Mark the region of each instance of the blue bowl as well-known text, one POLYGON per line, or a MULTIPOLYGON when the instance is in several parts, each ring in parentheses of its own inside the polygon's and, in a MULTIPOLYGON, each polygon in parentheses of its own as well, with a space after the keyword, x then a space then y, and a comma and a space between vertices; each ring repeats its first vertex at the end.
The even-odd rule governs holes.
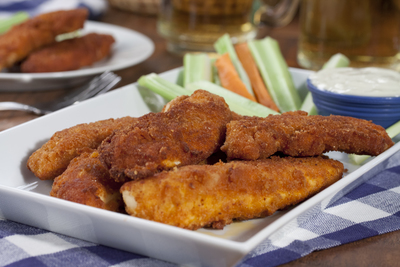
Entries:
POLYGON ((307 86, 312 95, 314 103, 319 114, 324 116, 333 115, 349 116, 362 119, 369 120, 376 124, 380 125, 385 128, 390 126, 400 120, 400 97, 374 97, 340 94, 318 89, 308 78, 307 82, 307 86))

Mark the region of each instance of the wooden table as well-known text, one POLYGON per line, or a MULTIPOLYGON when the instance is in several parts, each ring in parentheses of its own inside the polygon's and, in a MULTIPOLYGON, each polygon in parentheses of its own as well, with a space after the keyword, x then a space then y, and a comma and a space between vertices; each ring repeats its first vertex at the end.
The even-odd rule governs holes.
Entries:
MULTIPOLYGON (((289 263, 284 266, 357 266, 400 266, 400 230, 390 233, 366 239, 326 250, 314 252, 298 260, 289 263)), ((155 44, 155 52, 149 59, 142 63, 132 67, 115 72, 123 78, 118 87, 136 82, 140 76, 151 72, 160 73, 177 67, 182 66, 182 58, 171 54, 166 51, 166 44, 163 38, 158 35, 156 28, 156 18, 153 16, 146 16, 136 15, 132 13, 110 8, 102 17, 101 21, 129 28, 142 33, 151 38, 155 44)), ((263 28, 259 33, 259 37, 263 37, 269 35, 279 41, 282 52, 287 62, 290 67, 299 67, 296 59, 298 27, 298 17, 287 26, 281 28, 273 29, 263 28)), ((28 104, 34 104, 42 101, 51 100, 65 92, 65 88, 51 91, 39 92, 7 93, 0 93, 0 101, 17 101, 28 104)), ((0 112, 0 131, 4 130, 22 123, 36 118, 37 116, 20 112, 11 112, 0 112)))

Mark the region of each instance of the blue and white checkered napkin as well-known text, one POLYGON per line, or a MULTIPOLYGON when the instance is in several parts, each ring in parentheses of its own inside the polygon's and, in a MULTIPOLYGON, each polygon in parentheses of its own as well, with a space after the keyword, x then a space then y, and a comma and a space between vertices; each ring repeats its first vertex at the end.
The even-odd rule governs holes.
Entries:
MULTIPOLYGON (((295 260, 316 250, 324 249, 400 229, 400 151, 392 157, 388 168, 347 194, 323 207, 319 205, 285 226, 263 242, 242 261, 238 266, 244 267, 265 266, 275 266, 295 260)), ((148 266, 163 267, 176 266, 169 263, 91 243, 5 220, 0 220, 0 266, 71 266, 75 265, 84 266, 148 266)))
POLYGON ((106 9, 108 5, 106 0, 0 0, 0 18, 7 17, 19 11, 23 11, 27 12, 31 16, 35 16, 39 14, 50 12, 63 9, 66 10, 78 8, 87 8, 89 11, 89 18, 94 20, 98 18, 106 9))

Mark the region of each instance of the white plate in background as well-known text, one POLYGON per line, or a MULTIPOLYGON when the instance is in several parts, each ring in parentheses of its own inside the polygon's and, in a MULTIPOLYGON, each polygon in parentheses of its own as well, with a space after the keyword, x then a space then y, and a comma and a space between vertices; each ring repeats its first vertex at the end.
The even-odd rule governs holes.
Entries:
MULTIPOLYGON (((347 155, 343 153, 328 153, 331 158, 339 159, 349 171, 345 177, 313 197, 289 210, 277 213, 265 218, 234 223, 221 230, 200 229, 196 231, 192 231, 87 206, 48 196, 52 181, 39 181, 26 167, 27 158, 57 131, 84 122, 91 122, 112 117, 133 116, 140 116, 152 110, 144 100, 153 104, 163 100, 159 97, 154 95, 149 91, 138 89, 134 83, 105 94, 20 125, 0 133, 0 216, 4 218, 58 233, 124 250, 180 264, 187 264, 193 266, 232 266, 274 232, 319 203, 325 204, 339 197, 364 181, 368 180, 383 169, 391 156, 400 149, 399 143, 361 167, 355 166, 348 163, 347 155), (20 189, 31 184, 35 188, 30 191, 20 189)), ((297 69, 290 69, 296 86, 302 89, 310 72, 297 69)), ((169 80, 175 82, 179 68, 160 75, 169 80)))
POLYGON ((154 43, 146 36, 130 29, 105 23, 90 21, 86 21, 83 30, 81 31, 82 35, 93 32, 101 34, 109 34, 113 36, 115 40, 112 49, 110 57, 102 60, 90 66, 82 68, 78 70, 60 72, 38 73, 15 73, 4 71, 0 73, 0 92, 37 91, 72 87, 84 83, 96 75, 106 71, 114 71, 133 66, 145 60, 153 54, 154 50, 154 43))

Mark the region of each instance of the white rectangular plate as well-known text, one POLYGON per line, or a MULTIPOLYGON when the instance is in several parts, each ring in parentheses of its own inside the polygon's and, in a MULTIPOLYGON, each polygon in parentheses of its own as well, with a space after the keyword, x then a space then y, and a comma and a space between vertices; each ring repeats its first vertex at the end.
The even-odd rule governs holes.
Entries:
MULTIPOLYGON (((296 207, 284 212, 279 212, 267 218, 234 223, 221 230, 206 230, 190 231, 162 224, 66 201, 48 196, 52 185, 50 181, 39 181, 26 167, 26 161, 30 154, 48 140, 55 132, 80 123, 85 123, 113 117, 132 116, 140 116, 153 110, 153 107, 163 104, 162 99, 148 91, 137 88, 135 83, 103 95, 7 130, 0 133, 0 217, 74 237, 124 250, 180 264, 189 264, 193 266, 230 266, 236 263, 266 238, 287 223, 317 204, 323 204, 339 197, 373 176, 384 168, 391 158, 400 148, 398 144, 361 167, 349 164, 346 153, 329 153, 330 157, 342 161, 348 170, 345 177, 333 185, 296 207)), ((311 72, 297 69, 290 69, 296 86, 304 96, 305 90, 305 80, 311 72)), ((179 68, 160 75, 169 80, 175 82, 179 68)))

